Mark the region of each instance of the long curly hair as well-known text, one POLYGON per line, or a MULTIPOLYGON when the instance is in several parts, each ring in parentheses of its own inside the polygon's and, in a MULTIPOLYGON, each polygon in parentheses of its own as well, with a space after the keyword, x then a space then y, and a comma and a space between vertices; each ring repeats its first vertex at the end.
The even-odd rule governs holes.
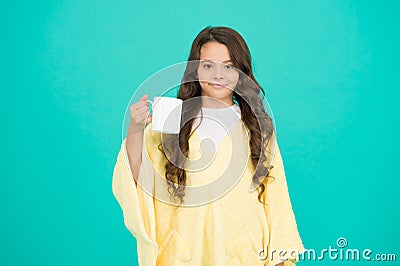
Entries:
MULTIPOLYGON (((193 42, 188 59, 189 62, 200 59, 200 51, 203 45, 208 42, 217 42, 226 45, 229 51, 230 57, 235 68, 240 70, 238 82, 233 92, 233 100, 238 103, 241 111, 242 120, 250 133, 249 145, 251 152, 251 160, 255 170, 252 180, 259 193, 258 198, 259 202, 262 203, 263 194, 265 190, 265 186, 262 181, 269 176, 271 167, 267 162, 272 158, 271 143, 274 139, 274 128, 272 120, 265 111, 262 101, 266 94, 254 77, 250 52, 248 47, 242 36, 234 30, 228 27, 205 27, 197 36, 193 42)), ((183 100, 181 121, 184 121, 181 126, 179 135, 163 134, 163 141, 158 147, 168 159, 165 166, 165 176, 168 184, 168 188, 171 198, 179 199, 181 205, 184 201, 186 180, 186 172, 184 169, 184 165, 189 153, 189 139, 193 133, 192 127, 196 116, 201 112, 202 101, 189 101, 186 104, 185 100, 197 97, 201 100, 201 87, 199 81, 197 81, 197 69, 196 64, 188 64, 185 71, 178 93, 177 97, 183 100), (177 147, 181 149, 177 153, 177 147)))

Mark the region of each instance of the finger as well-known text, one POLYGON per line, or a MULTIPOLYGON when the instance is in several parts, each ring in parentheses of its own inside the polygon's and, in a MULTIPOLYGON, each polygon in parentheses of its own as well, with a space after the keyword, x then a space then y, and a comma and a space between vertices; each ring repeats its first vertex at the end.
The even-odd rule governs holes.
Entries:
POLYGON ((142 114, 142 115, 135 116, 134 119, 136 122, 137 123, 144 123, 146 120, 148 116, 146 114, 142 114))
POLYGON ((139 110, 140 109, 144 107, 148 107, 147 103, 142 101, 140 101, 132 105, 131 106, 131 111, 139 110))
POLYGON ((148 96, 146 93, 140 100, 140 101, 144 101, 148 100, 148 96))
POLYGON ((137 115, 146 115, 146 117, 149 113, 149 109, 147 108, 141 108, 143 109, 137 110, 137 115))
POLYGON ((148 111, 149 110, 148 106, 144 105, 142 106, 137 106, 134 110, 138 113, 145 111, 143 110, 148 111))

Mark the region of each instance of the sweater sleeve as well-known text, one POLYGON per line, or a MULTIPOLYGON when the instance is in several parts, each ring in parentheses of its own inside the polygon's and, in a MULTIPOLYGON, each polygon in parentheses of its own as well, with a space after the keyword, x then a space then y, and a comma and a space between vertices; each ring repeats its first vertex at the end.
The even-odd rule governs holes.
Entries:
POLYGON ((153 197, 142 188, 150 186, 154 176, 154 169, 145 147, 143 148, 142 157, 142 162, 139 173, 137 187, 135 184, 129 164, 126 148, 126 139, 124 139, 121 146, 114 169, 112 183, 112 191, 122 210, 124 222, 126 227, 137 240, 137 245, 139 265, 156 265, 156 260, 158 249, 155 233, 155 225, 154 204, 153 197))
POLYGON ((298 255, 304 252, 305 250, 300 237, 290 199, 288 189, 284 167, 280 151, 277 143, 275 141, 275 154, 270 175, 264 181, 266 188, 264 195, 265 203, 265 210, 267 218, 269 230, 269 239, 267 248, 269 261, 268 266, 275 265, 284 261, 284 266, 293 266, 299 260, 298 255))

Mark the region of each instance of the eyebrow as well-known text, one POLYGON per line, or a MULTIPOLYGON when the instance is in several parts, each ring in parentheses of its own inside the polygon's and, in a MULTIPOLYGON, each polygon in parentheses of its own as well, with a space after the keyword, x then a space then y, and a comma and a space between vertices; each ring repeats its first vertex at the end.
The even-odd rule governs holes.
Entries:
MULTIPOLYGON (((208 59, 202 59, 204 60, 199 60, 201 61, 212 62, 216 62, 208 59)), ((233 62, 231 61, 233 60, 226 60, 221 63, 224 63, 233 62)))

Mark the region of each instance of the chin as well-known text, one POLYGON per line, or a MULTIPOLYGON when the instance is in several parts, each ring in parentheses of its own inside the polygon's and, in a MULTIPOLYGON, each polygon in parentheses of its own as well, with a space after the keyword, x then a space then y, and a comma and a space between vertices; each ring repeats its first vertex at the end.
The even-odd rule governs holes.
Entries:
POLYGON ((207 95, 211 97, 218 98, 226 98, 233 95, 233 94, 232 90, 225 88, 218 89, 212 88, 208 90, 206 94, 207 95))
POLYGON ((210 94, 206 94, 205 96, 211 97, 217 99, 221 100, 224 99, 229 98, 233 96, 232 93, 214 93, 210 94))

